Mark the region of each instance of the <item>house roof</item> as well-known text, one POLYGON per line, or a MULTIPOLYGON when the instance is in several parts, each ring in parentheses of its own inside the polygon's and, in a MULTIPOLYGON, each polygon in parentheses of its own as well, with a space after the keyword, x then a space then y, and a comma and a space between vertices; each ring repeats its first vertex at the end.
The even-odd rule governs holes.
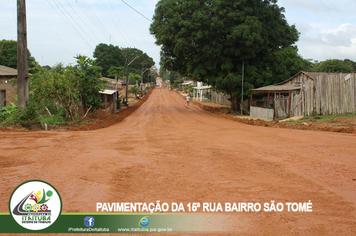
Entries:
POLYGON ((300 85, 296 85, 285 84, 281 85, 272 85, 259 88, 250 90, 253 91, 258 92, 267 91, 286 91, 297 90, 301 89, 301 87, 300 85))
POLYGON ((188 81, 190 82, 186 82, 178 84, 179 85, 189 85, 193 84, 193 81, 188 81))
POLYGON ((304 71, 300 71, 295 75, 293 76, 289 79, 285 81, 278 83, 277 85, 283 84, 292 80, 296 77, 302 73, 308 76, 310 79, 315 80, 319 77, 322 76, 328 76, 339 75, 341 74, 345 76, 346 77, 355 73, 355 72, 348 73, 334 72, 314 72, 304 71))
POLYGON ((213 87, 211 86, 203 86, 201 87, 193 87, 193 89, 202 90, 210 89, 213 87))
POLYGON ((106 94, 111 95, 115 93, 116 91, 117 90, 112 90, 106 89, 103 91, 99 91, 100 94, 106 94))
POLYGON ((17 76, 17 70, 9 67, 0 65, 0 76, 17 76))
POLYGON ((297 90, 301 89, 301 86, 298 84, 293 85, 289 84, 285 84, 288 82, 292 80, 296 77, 300 75, 300 74, 304 74, 308 76, 311 80, 315 80, 320 76, 326 75, 341 74, 337 72, 314 72, 300 71, 289 79, 276 84, 263 87, 255 89, 250 90, 250 91, 259 92, 282 91, 286 91, 297 90))

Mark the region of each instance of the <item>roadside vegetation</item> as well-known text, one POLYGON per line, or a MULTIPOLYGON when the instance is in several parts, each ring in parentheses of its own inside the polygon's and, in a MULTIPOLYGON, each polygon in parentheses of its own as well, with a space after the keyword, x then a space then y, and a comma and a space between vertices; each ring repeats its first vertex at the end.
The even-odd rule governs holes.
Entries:
POLYGON ((343 118, 354 118, 356 117, 356 113, 346 113, 344 114, 340 114, 322 115, 313 115, 296 120, 291 119, 286 121, 286 122, 295 123, 314 122, 319 122, 330 121, 334 119, 343 118))
MULTIPOLYGON (((77 55, 77 65, 64 67, 59 63, 55 70, 48 71, 46 68, 37 67, 37 72, 29 76, 30 80, 29 88, 30 100, 25 109, 17 109, 17 105, 12 104, 0 110, 0 121, 3 126, 9 126, 16 125, 28 127, 32 124, 47 124, 54 125, 68 121, 75 121, 79 119, 89 110, 94 111, 102 107, 99 95, 99 91, 106 87, 106 81, 100 80, 100 67, 96 66, 95 61, 85 56, 77 55)), ((16 80, 11 81, 16 85, 16 80)))

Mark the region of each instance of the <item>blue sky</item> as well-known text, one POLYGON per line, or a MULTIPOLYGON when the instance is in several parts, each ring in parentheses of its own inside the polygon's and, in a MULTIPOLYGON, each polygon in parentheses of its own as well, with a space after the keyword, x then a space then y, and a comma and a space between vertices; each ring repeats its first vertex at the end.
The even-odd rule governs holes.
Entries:
MULTIPOLYGON (((29 0, 27 4, 28 46, 32 54, 41 65, 53 65, 61 61, 66 65, 75 62, 74 56, 81 54, 92 57, 95 46, 100 43, 112 44, 121 47, 135 47, 145 52, 154 59, 158 65, 160 57, 160 48, 154 44, 154 37, 149 34, 149 21, 134 11, 122 1, 117 0, 29 0)), ((299 53, 304 59, 313 59, 321 61, 328 59, 350 59, 356 61, 356 18, 353 11, 356 7, 356 0, 341 0, 337 1, 325 0, 279 0, 278 5, 286 8, 285 14, 289 24, 295 24, 301 35, 298 43, 299 53)), ((16 1, 9 1, 1 0, 0 5, 0 39, 11 39, 16 40, 17 36, 16 21, 16 1)), ((148 18, 152 18, 157 0, 126 0, 124 1, 148 18)))

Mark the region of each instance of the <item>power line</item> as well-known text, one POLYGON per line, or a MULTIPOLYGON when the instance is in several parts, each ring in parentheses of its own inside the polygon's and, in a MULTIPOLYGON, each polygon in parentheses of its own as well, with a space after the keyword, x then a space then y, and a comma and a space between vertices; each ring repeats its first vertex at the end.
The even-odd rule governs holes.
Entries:
POLYGON ((87 7, 82 3, 80 1, 76 1, 79 6, 88 18, 94 25, 98 30, 104 37, 104 38, 108 38, 108 37, 103 30, 103 29, 98 23, 96 19, 90 14, 89 10, 88 10, 84 7, 87 7))
MULTIPOLYGON (((110 4, 112 11, 113 9, 114 14, 116 17, 119 24, 123 30, 124 34, 122 35, 124 35, 124 39, 128 44, 129 47, 130 45, 130 38, 127 33, 125 29, 122 25, 117 13, 116 12, 112 4, 111 0, 109 0, 109 4, 110 4), (127 38, 127 42, 126 40, 127 38)), ((115 24, 117 26, 115 21, 113 19, 113 21, 115 24)))
POLYGON ((78 17, 88 29, 94 36, 99 42, 100 40, 96 35, 86 23, 75 10, 67 0, 66 1, 67 3, 75 13, 78 17))
MULTIPOLYGON (((70 21, 64 13, 60 8, 57 3, 53 0, 59 10, 61 11, 62 15, 60 15, 65 22, 67 22, 67 24, 72 31, 76 34, 77 34, 77 36, 81 37, 86 44, 87 42, 87 44, 90 48, 94 49, 80 33, 70 21), (64 15, 64 19, 63 17, 64 15)), ((52 8, 56 11, 56 8, 48 1, 50 0, 47 0, 47 1, 52 8)))
POLYGON ((82 28, 78 23, 67 10, 60 2, 59 0, 58 1, 58 2, 60 6, 60 8, 61 6, 63 10, 64 8, 64 10, 68 15, 76 24, 79 28, 80 29, 82 30, 87 37, 88 38, 92 40, 92 42, 96 43, 95 42, 95 41, 90 38, 90 37, 82 28))
POLYGON ((120 0, 136 12, 140 15, 146 19, 151 22, 154 22, 142 14, 137 10, 131 6, 123 0, 120 0))
POLYGON ((84 5, 84 0, 78 0, 78 2, 82 2, 83 6, 87 8, 87 10, 93 17, 97 22, 99 26, 99 28, 103 29, 107 34, 108 32, 109 38, 110 40, 111 38, 112 37, 116 42, 116 40, 110 33, 106 28, 105 26, 100 20, 95 13, 90 7, 89 5, 85 4, 84 5))

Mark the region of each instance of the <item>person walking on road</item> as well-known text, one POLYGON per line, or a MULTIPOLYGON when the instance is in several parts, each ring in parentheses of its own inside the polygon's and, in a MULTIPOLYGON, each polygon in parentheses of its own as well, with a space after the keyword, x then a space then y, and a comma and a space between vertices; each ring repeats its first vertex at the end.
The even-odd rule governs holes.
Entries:
POLYGON ((189 94, 186 98, 187 104, 189 107, 190 98, 189 94))

